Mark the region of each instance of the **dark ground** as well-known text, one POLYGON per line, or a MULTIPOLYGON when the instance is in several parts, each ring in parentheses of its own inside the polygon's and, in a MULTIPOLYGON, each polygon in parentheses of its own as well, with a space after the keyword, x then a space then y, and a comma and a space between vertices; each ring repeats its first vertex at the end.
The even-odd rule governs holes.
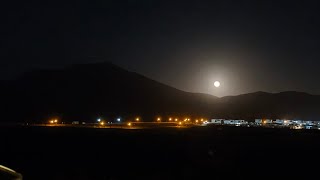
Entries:
POLYGON ((296 179, 300 176, 303 180, 312 177, 317 177, 319 170, 318 163, 320 159, 320 131, 314 130, 299 130, 229 127, 206 127, 188 128, 144 129, 136 130, 75 128, 59 127, 0 127, 1 142, 0 151, 0 164, 7 166, 23 174, 25 180, 82 179, 88 180, 101 179, 232 179, 270 179, 287 178, 296 179))

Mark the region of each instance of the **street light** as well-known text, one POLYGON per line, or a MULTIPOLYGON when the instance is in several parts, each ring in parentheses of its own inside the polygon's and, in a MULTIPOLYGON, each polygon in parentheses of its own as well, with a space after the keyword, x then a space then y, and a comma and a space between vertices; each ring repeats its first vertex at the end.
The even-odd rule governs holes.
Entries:
POLYGON ((157 121, 161 121, 161 118, 159 117, 158 116, 157 121))
POLYGON ((132 125, 130 121, 127 125, 130 126, 132 125))
POLYGON ((98 118, 97 121, 100 122, 101 120, 101 118, 98 118))
POLYGON ((169 118, 169 121, 173 120, 171 119, 173 118, 169 118))
POLYGON ((117 118, 117 122, 121 122, 121 118, 117 118))
POLYGON ((178 119, 178 118, 176 118, 175 120, 177 123, 178 119))
POLYGON ((139 121, 141 119, 137 118, 136 117, 136 121, 139 121))

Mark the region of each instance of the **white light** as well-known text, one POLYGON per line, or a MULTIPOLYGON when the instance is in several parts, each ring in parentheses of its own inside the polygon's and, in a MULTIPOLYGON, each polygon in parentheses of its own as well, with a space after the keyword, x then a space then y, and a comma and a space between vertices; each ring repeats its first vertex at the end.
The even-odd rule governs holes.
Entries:
POLYGON ((101 120, 101 118, 98 118, 97 121, 100 122, 101 120))
POLYGON ((219 81, 215 81, 214 84, 214 86, 218 88, 219 86, 220 88, 220 84, 221 85, 219 81))
POLYGON ((118 118, 117 121, 120 122, 121 120, 122 119, 118 118))

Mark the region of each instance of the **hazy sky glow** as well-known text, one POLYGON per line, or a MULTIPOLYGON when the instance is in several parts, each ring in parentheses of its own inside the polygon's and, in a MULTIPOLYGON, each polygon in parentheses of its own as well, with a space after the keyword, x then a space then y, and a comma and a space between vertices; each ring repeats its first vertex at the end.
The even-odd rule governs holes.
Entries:
POLYGON ((21 1, 21 3, 14 2, 1 7, 2 18, 0 59, 0 79, 12 78, 24 71, 40 67, 62 67, 69 64, 76 63, 98 62, 103 60, 110 61, 129 70, 134 71, 161 82, 185 91, 209 93, 218 96, 233 95, 258 91, 276 92, 289 90, 304 91, 315 94, 320 94, 319 47, 320 34, 319 17, 319 5, 317 1, 272 0, 268 1, 239 1, 235 0, 201 1, 128 0, 124 1, 81 2, 66 4, 38 2, 28 3, 21 1), (214 88, 213 83, 216 79, 221 82, 221 88, 214 88))

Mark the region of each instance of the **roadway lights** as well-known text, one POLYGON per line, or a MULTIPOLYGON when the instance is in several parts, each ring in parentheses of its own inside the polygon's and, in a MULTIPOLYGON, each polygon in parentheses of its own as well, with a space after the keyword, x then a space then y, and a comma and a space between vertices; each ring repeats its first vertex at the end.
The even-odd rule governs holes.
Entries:
POLYGON ((158 119, 157 117, 157 121, 161 121, 161 120, 160 116, 158 119))
POLYGON ((141 119, 137 118, 136 117, 136 121, 139 121, 141 119))
POLYGON ((104 124, 104 122, 102 122, 99 124, 103 126, 104 124))
POLYGON ((51 124, 57 124, 58 122, 58 120, 57 119, 53 119, 48 122, 51 124))
POLYGON ((183 122, 179 122, 179 125, 183 124, 181 123, 183 122))
POLYGON ((198 120, 196 120, 196 123, 198 123, 198 120))
POLYGON ((131 126, 132 124, 130 122, 126 125, 131 126))
POLYGON ((121 122, 121 118, 117 118, 117 122, 121 122))
POLYGON ((101 120, 101 118, 98 118, 97 121, 100 122, 101 120))
POLYGON ((177 117, 175 120, 176 121, 178 121, 177 117))
POLYGON ((172 118, 169 118, 169 121, 172 121, 172 118))

